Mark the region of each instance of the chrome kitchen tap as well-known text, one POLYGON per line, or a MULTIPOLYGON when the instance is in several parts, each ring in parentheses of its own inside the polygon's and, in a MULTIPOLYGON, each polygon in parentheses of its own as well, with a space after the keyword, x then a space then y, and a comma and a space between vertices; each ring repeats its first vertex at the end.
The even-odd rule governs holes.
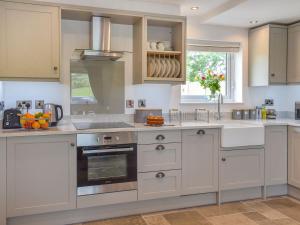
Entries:
POLYGON ((221 114, 221 104, 223 104, 224 103, 222 94, 220 93, 218 96, 218 110, 216 119, 219 120, 221 120, 222 115, 221 114))

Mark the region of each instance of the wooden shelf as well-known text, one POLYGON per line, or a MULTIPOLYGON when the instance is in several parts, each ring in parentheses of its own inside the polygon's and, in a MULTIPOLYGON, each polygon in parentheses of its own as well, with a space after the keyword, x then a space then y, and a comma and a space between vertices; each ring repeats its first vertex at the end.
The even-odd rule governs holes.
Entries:
POLYGON ((180 55, 183 53, 180 51, 147 51, 147 55, 180 55))
POLYGON ((176 78, 160 77, 145 77, 144 80, 147 81, 154 81, 152 82, 157 81, 164 81, 179 82, 183 82, 184 80, 183 78, 179 77, 180 78, 176 78))

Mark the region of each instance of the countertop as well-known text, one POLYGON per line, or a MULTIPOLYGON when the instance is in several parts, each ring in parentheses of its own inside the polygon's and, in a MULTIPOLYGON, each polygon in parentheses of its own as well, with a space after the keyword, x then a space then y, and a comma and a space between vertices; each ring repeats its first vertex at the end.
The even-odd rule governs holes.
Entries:
POLYGON ((212 121, 209 123, 198 121, 192 121, 182 122, 181 124, 177 123, 160 127, 156 127, 146 126, 143 124, 130 124, 134 127, 126 128, 98 129, 84 130, 76 130, 71 121, 69 120, 61 121, 57 127, 50 128, 46 130, 36 130, 14 129, 8 130, 0 129, 0 137, 12 137, 29 136, 50 135, 73 134, 83 133, 104 132, 134 131, 145 131, 166 130, 191 129, 218 128, 222 128, 228 126, 239 126, 237 127, 246 126, 244 127, 253 126, 272 126, 281 125, 300 126, 300 121, 291 119, 277 119, 275 120, 230 120, 212 121))

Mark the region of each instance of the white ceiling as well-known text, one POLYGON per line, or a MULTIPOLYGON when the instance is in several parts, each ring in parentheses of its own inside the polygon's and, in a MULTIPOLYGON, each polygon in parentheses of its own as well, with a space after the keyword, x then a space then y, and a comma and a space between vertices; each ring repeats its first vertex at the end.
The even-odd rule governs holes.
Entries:
POLYGON ((300 0, 132 0, 135 1, 140 1, 162 3, 180 7, 182 15, 197 17, 205 24, 211 24, 242 27, 249 27, 272 22, 285 23, 289 23, 300 20, 300 0), (252 20, 257 20, 258 24, 253 25, 248 22, 252 20), (191 6, 198 6, 200 10, 191 10, 191 6))

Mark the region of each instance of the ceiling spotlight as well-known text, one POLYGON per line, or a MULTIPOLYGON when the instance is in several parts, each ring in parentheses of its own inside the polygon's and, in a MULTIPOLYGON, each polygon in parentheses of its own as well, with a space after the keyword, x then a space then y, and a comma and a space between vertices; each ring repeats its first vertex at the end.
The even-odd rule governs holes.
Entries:
POLYGON ((191 6, 191 10, 198 10, 200 8, 197 6, 193 6, 192 8, 191 6))
POLYGON ((258 22, 258 20, 252 20, 248 22, 251 24, 257 24, 258 22))

